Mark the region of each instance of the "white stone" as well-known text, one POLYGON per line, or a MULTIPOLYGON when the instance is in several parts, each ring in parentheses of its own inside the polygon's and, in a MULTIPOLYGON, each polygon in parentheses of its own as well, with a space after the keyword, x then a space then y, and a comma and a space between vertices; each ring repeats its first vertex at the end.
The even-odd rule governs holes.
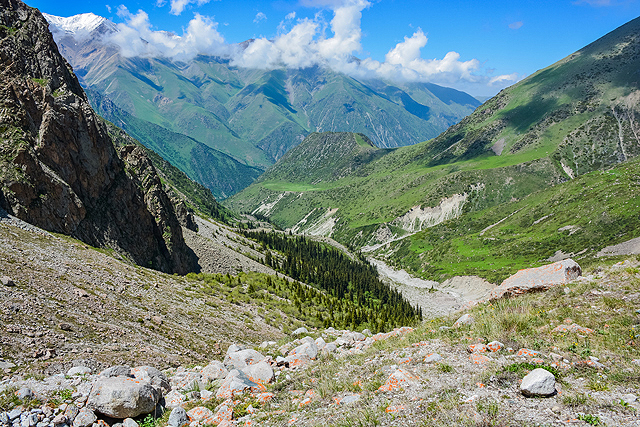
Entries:
POLYGON ((547 370, 540 368, 536 368, 523 378, 520 388, 522 394, 528 397, 533 397, 538 396, 545 397, 550 396, 556 393, 555 384, 556 383, 555 376, 547 370))
POLYGON ((455 322, 453 326, 455 327, 459 327, 463 325, 468 325, 474 323, 475 319, 474 318, 471 314, 468 313, 463 315, 455 322))
POLYGON ((69 369, 67 373, 68 376, 80 375, 91 374, 92 370, 90 368, 83 366, 77 366, 69 369))

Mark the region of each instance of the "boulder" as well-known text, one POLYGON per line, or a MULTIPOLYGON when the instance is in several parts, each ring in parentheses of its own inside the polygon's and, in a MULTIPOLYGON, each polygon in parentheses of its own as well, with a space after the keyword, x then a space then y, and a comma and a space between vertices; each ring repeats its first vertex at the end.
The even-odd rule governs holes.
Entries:
POLYGON ((165 404, 166 408, 175 408, 179 407, 183 404, 185 400, 185 395, 176 390, 173 390, 164 396, 165 404))
POLYGON ((197 425, 215 425, 214 420, 214 413, 210 409, 203 407, 195 407, 188 411, 187 414, 190 420, 197 423, 197 425))
POLYGON ((72 423, 75 419, 78 414, 79 414, 79 410, 77 406, 73 404, 68 404, 64 412, 64 414, 66 417, 69 423, 72 423))
POLYGON ((115 377, 119 376, 128 377, 134 377, 131 373, 131 368, 126 365, 116 365, 118 366, 113 366, 106 369, 99 373, 99 376, 108 377, 115 377))
POLYGON ((473 316, 472 315, 467 313, 462 316, 454 323, 453 327, 458 328, 456 327, 460 327, 464 325, 468 325, 473 324, 475 320, 473 316))
POLYGON ((211 381, 213 380, 225 378, 227 376, 228 372, 223 363, 218 361, 213 361, 210 363, 201 370, 202 380, 205 382, 211 381))
POLYGON ((443 359, 439 354, 435 353, 429 353, 431 354, 427 354, 424 359, 424 363, 433 363, 441 361, 443 359))
POLYGON ((26 387, 22 387, 17 391, 15 393, 18 398, 23 400, 28 399, 32 399, 36 398, 32 390, 26 387))
POLYGON ((93 423, 97 421, 97 417, 93 411, 87 408, 83 408, 79 410, 77 415, 73 421, 73 427, 89 427, 93 425, 93 423))
POLYGON ((149 382, 131 378, 121 377, 100 377, 94 382, 92 389, 87 400, 86 407, 109 417, 121 419, 136 417, 140 415, 151 413, 160 399, 161 395, 158 389, 149 382))
POLYGON ((308 355, 310 359, 315 359, 318 353, 318 348, 314 341, 310 342, 307 342, 293 349, 289 352, 289 356, 304 354, 308 355))
POLYGON ((83 366, 77 366, 70 368, 67 372, 67 376, 82 375, 91 374, 92 372, 91 368, 90 368, 83 366))
POLYGON ((152 386, 158 390, 163 394, 171 390, 169 382, 166 376, 160 371, 156 368, 149 366, 139 366, 131 369, 131 374, 137 379, 143 381, 149 382, 152 386))
POLYGON ((273 369, 272 369, 270 364, 264 361, 251 365, 246 367, 241 370, 250 380, 256 383, 262 384, 266 384, 271 382, 275 378, 273 369))
POLYGON ((188 390, 198 388, 202 389, 206 387, 206 382, 203 378, 202 374, 198 372, 183 371, 175 374, 171 379, 171 384, 176 388, 180 390, 188 390))
POLYGON ((521 393, 525 396, 530 397, 547 397, 556 393, 555 386, 556 380, 554 375, 545 369, 537 368, 524 377, 520 386, 521 393))
POLYGON ((232 398, 234 395, 243 393, 245 391, 253 389, 258 390, 259 388, 258 384, 250 380, 247 375, 236 369, 232 369, 224 380, 216 393, 216 397, 226 399, 232 398))
POLYGON ((309 332, 306 328, 302 327, 300 327, 290 334, 296 336, 294 335, 308 334, 309 332))
POLYGON ((525 293, 541 291, 547 290, 552 287, 568 283, 580 276, 582 271, 579 265, 571 259, 566 259, 555 263, 536 268, 522 269, 512 276, 503 281, 501 285, 493 289, 489 298, 491 300, 520 295, 525 293))
POLYGON ((334 342, 330 342, 325 345, 322 350, 323 354, 329 354, 333 353, 337 351, 337 346, 334 342))
POLYGON ((242 350, 228 354, 225 358, 224 365, 230 367, 237 369, 241 369, 249 365, 257 363, 265 359, 265 356, 256 351, 252 349, 245 349, 247 350, 242 350))
POLYGON ((131 418, 127 418, 122 421, 123 427, 139 427, 138 423, 134 420, 131 418))
POLYGON ((308 354, 304 353, 298 354, 290 355, 285 358, 285 363, 288 364, 289 368, 296 368, 303 367, 311 363, 311 359, 308 354))
POLYGON ((180 407, 176 407, 171 411, 168 422, 168 425, 172 427, 181 427, 184 425, 189 423, 189 418, 184 408, 180 407))
POLYGON ((325 340, 321 337, 319 337, 314 342, 319 351, 321 351, 326 345, 326 344, 325 340))

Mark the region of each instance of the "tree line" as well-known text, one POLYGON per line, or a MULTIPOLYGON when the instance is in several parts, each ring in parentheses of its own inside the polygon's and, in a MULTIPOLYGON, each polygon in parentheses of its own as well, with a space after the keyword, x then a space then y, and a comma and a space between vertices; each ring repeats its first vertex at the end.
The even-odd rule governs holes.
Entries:
MULTIPOLYGON (((422 308, 412 306, 400 293, 382 282, 375 268, 359 253, 354 260, 336 249, 311 240, 303 236, 295 236, 263 231, 243 231, 244 236, 262 244, 265 255, 265 264, 294 279, 324 291, 331 299, 328 316, 329 322, 336 317, 332 313, 332 307, 341 311, 346 311, 346 316, 342 318, 342 322, 356 326, 367 323, 378 330, 414 324, 422 319, 422 308)), ((296 285, 294 304, 301 304, 316 293, 296 285)))

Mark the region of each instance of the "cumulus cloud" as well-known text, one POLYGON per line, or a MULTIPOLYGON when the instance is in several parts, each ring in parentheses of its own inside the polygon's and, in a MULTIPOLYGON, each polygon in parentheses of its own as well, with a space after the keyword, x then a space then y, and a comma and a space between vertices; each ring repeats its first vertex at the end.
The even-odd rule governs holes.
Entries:
POLYGON ((508 25, 509 28, 513 30, 516 30, 522 27, 523 25, 523 21, 517 21, 508 25))
MULTIPOLYGON (((148 15, 142 10, 133 15, 122 5, 117 12, 126 22, 118 24, 119 32, 112 36, 112 41, 120 45, 123 56, 166 57, 186 62, 199 54, 216 55, 226 57, 233 66, 248 68, 269 69, 284 67, 297 69, 318 66, 328 67, 358 78, 380 78, 397 81, 417 81, 459 86, 465 84, 496 86, 518 81, 516 74, 491 77, 489 72, 479 73, 480 63, 477 59, 463 60, 458 52, 449 52, 443 58, 423 59, 422 52, 429 42, 426 34, 419 29, 389 50, 382 62, 369 58, 355 59, 362 50, 362 38, 361 21, 363 11, 372 5, 368 0, 299 0, 303 6, 321 8, 314 18, 296 19, 295 11, 288 14, 278 27, 277 35, 269 39, 262 37, 242 46, 226 44, 223 37, 217 30, 217 23, 211 19, 196 13, 181 36, 171 33, 152 30, 148 15), (323 10, 332 12, 332 19, 327 23, 323 10)), ((203 3, 209 0, 171 0, 172 10, 181 1, 182 9, 189 3, 203 3)), ((255 16, 254 23, 266 19, 266 15, 260 12, 255 16)))
MULTIPOLYGON (((170 13, 175 15, 179 15, 183 12, 187 5, 192 4, 197 4, 199 7, 209 2, 209 0, 171 0, 170 5, 171 5, 171 9, 170 13)), ((161 1, 163 5, 165 0, 158 0, 161 1)))
POLYGON ((199 54, 218 55, 225 56, 229 54, 229 47, 225 42, 223 37, 217 30, 217 24, 209 18, 196 13, 181 36, 169 32, 152 30, 147 13, 141 10, 133 15, 125 6, 119 6, 117 14, 125 19, 125 23, 117 24, 118 31, 112 34, 109 40, 120 47, 122 55, 126 57, 166 57, 181 61, 189 61, 199 54))

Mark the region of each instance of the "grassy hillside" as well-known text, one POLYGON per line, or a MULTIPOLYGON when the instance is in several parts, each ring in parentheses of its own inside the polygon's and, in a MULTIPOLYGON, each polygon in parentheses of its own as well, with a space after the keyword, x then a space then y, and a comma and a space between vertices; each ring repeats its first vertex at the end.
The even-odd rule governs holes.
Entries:
MULTIPOLYGON (((635 70, 640 69, 640 19, 636 19, 572 55, 505 90, 481 106, 472 114, 436 138, 413 146, 401 147, 373 157, 365 164, 338 179, 321 174, 321 167, 307 173, 320 175, 312 182, 288 173, 288 159, 283 159, 259 181, 227 201, 229 207, 245 211, 259 210, 281 226, 314 233, 330 234, 339 241, 368 249, 462 215, 522 199, 528 195, 595 170, 603 170, 640 155, 639 128, 634 118, 640 113, 640 92, 635 70)), ((340 153, 340 146, 326 139, 324 144, 314 144, 325 152, 340 153)), ((309 153, 311 159, 319 153, 309 153)))
POLYGON ((388 261, 423 277, 440 281, 455 275, 478 275, 498 284, 519 269, 547 264, 555 255, 559 258, 571 256, 584 267, 598 261, 598 252, 606 246, 621 243, 640 236, 640 161, 635 159, 605 171, 595 171, 565 183, 532 194, 519 201, 506 203, 491 208, 470 212, 378 249, 378 255, 387 256, 388 261))
POLYGON ((88 91, 93 106, 103 117, 119 126, 149 149, 168 160, 190 178, 210 189, 214 196, 219 199, 223 199, 250 185, 255 179, 263 173, 261 169, 245 165, 232 157, 209 147, 190 137, 170 131, 165 128, 140 119, 121 109, 108 99, 94 91, 88 91))

